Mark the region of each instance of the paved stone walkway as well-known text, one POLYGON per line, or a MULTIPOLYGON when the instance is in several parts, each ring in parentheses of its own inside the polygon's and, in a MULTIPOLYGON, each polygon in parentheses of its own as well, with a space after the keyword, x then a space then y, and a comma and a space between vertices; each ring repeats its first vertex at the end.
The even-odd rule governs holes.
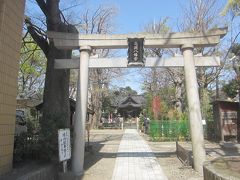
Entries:
POLYGON ((126 129, 119 146, 117 157, 113 174, 112 179, 113 180, 167 180, 167 178, 163 172, 154 154, 148 145, 138 133, 135 129, 126 129))

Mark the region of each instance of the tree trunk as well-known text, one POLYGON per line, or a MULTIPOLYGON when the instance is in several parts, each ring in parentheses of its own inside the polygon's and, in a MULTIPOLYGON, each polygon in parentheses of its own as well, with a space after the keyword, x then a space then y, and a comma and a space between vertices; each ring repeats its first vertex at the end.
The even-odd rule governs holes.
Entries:
POLYGON ((101 69, 95 69, 91 70, 91 79, 93 83, 92 88, 91 97, 91 101, 92 107, 94 111, 94 114, 91 123, 91 128, 97 128, 99 122, 101 118, 102 112, 102 84, 100 84, 100 80, 101 80, 102 73, 101 69))
MULTIPOLYGON (((69 93, 69 84, 70 70, 60 70, 54 69, 54 60, 56 59, 71 58, 71 50, 59 50, 55 48, 52 41, 48 42, 44 37, 41 37, 33 27, 27 26, 31 34, 34 39, 41 48, 45 54, 47 58, 47 65, 45 82, 43 102, 43 116, 40 122, 41 127, 40 134, 41 150, 42 158, 50 159, 54 159, 57 155, 57 133, 59 128, 65 128, 69 126, 70 118, 69 93)), ((47 29, 48 31, 67 32, 76 33, 77 31, 75 27, 62 20, 63 18, 61 12, 59 8, 59 0, 48 0, 45 2, 41 0, 36 0, 36 1, 46 17, 47 29)), ((32 22, 28 22, 30 26, 32 22)))
POLYGON ((240 68, 239 66, 237 76, 238 88, 239 86, 238 90, 238 94, 239 98, 238 96, 239 100, 238 98, 239 104, 239 106, 237 114, 238 113, 237 117, 238 115, 237 124, 237 140, 239 144, 240 142, 240 68))
MULTIPOLYGON (((44 95, 43 100, 44 103, 43 108, 43 117, 40 123, 41 127, 42 141, 46 141, 42 144, 47 147, 42 147, 49 151, 48 152, 47 155, 57 154, 57 133, 58 129, 63 128, 69 127, 70 117, 69 93, 69 70, 58 70, 54 69, 54 58, 69 58, 72 51, 57 50, 51 43, 50 46, 48 57, 46 74, 45 83, 44 95)), ((48 159, 53 157, 45 157, 48 159)))
POLYGON ((160 97, 158 95, 158 91, 159 91, 157 83, 157 73, 156 68, 153 68, 152 70, 153 84, 152 82, 153 92, 152 107, 152 109, 154 120, 158 120, 162 117, 159 116, 161 116, 160 111, 160 97))
POLYGON ((183 95, 182 91, 182 87, 183 81, 178 78, 178 80, 174 83, 175 87, 175 101, 176 99, 175 104, 175 110, 180 114, 181 114, 183 109, 182 102, 183 97, 181 96, 183 95))

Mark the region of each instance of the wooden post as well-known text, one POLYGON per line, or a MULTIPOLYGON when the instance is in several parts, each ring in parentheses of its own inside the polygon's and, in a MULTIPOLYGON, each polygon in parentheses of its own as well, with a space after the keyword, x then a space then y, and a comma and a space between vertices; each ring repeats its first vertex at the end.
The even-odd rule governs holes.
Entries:
POLYGON ((63 161, 63 173, 66 173, 67 171, 67 160, 63 161))

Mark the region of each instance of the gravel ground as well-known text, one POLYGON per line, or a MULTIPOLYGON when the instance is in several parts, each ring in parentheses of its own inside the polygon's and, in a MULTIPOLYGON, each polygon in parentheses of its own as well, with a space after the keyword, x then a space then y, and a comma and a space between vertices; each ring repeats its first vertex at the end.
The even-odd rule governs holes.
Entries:
POLYGON ((90 144, 92 148, 91 152, 85 157, 85 162, 84 166, 85 172, 83 178, 82 176, 82 180, 111 180, 114 168, 119 145, 123 134, 123 130, 91 130, 90 133, 90 144))
POLYGON ((142 136, 148 143, 158 160, 158 161, 169 180, 203 180, 203 178, 200 174, 195 171, 190 167, 185 167, 177 157, 176 154, 176 143, 174 142, 153 142, 149 141, 149 139, 147 135, 142 134, 142 136))
MULTIPOLYGON (((91 130, 90 140, 92 147, 92 152, 88 154, 85 158, 85 172, 83 180, 110 180, 114 169, 115 161, 118 149, 119 144, 123 133, 123 131, 119 130, 91 130)), ((142 136, 147 142, 153 151, 159 162, 164 172, 170 180, 201 180, 204 178, 191 168, 183 166, 181 162, 176 156, 176 147, 175 142, 150 142, 148 136, 142 134, 142 136)))
MULTIPOLYGON (((114 168, 119 145, 123 134, 123 130, 90 130, 90 144, 91 150, 85 153, 84 169, 85 171, 83 176, 80 180, 111 180, 114 168)), ((0 178, 0 180, 15 180, 24 175, 32 171, 36 171, 45 166, 47 164, 42 164, 34 161, 32 162, 26 162, 21 165, 21 163, 18 168, 16 168, 9 174, 0 178)))
MULTIPOLYGON (((85 171, 84 176, 80 179, 85 180, 110 180, 112 176, 114 168, 119 145, 124 131, 120 130, 90 130, 90 140, 91 150, 86 154, 84 167, 85 171)), ((175 142, 153 142, 149 141, 149 137, 145 134, 141 134, 142 136, 147 142, 157 158, 159 163, 169 180, 203 180, 203 177, 200 175, 190 167, 184 167, 180 160, 176 157, 176 146, 175 142)), ((211 160, 217 157, 222 156, 227 156, 231 155, 240 156, 240 149, 236 150, 232 149, 228 150, 221 148, 218 143, 205 142, 207 154, 207 160, 211 160)), ((39 165, 33 165, 29 162, 28 166, 18 169, 18 170, 22 172, 16 173, 15 172, 15 176, 26 172, 22 168, 30 170, 35 167, 39 169, 39 165), (26 167, 31 166, 28 168, 26 167)), ((181 145, 187 149, 191 149, 191 143, 182 142, 181 145)), ((14 170, 12 174, 14 176, 14 170)), ((12 179, 17 179, 15 178, 9 178, 12 179)))

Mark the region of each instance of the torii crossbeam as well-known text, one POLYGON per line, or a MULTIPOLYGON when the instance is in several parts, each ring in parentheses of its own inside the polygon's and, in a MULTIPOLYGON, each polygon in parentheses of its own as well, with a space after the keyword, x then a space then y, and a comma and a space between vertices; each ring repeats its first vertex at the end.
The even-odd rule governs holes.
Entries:
MULTIPOLYGON (((128 66, 128 59, 126 58, 95 58, 90 57, 89 62, 89 68, 135 68, 130 66, 128 66)), ((157 58, 153 57, 151 58, 146 58, 146 62, 145 63, 144 68, 151 68, 172 67, 184 67, 184 60, 183 56, 176 56, 178 57, 164 58, 157 58)), ((194 63, 196 67, 215 67, 220 66, 220 58, 218 57, 210 57, 194 56, 194 63)), ((80 63, 78 58, 74 58, 76 59, 55 59, 55 63, 54 68, 57 69, 79 69, 80 67, 80 63)))

